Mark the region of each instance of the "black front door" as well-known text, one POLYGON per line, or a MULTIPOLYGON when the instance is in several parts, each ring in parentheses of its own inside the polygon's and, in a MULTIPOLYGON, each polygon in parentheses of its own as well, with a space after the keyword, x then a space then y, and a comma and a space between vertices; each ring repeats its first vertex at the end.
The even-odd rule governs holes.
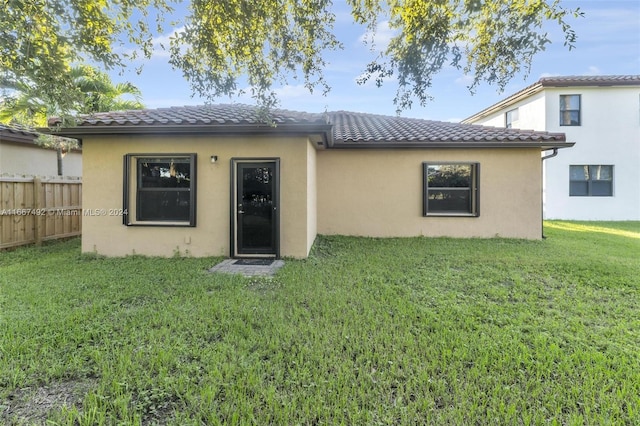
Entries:
POLYGON ((278 208, 279 166, 279 160, 241 160, 235 159, 234 164, 235 195, 234 200, 234 256, 243 256, 278 257, 279 253, 279 212, 278 208))

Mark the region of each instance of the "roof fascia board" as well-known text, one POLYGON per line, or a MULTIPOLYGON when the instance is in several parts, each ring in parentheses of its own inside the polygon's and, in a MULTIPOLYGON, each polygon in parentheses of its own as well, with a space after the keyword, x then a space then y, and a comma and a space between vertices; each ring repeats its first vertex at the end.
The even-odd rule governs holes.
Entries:
POLYGON ((551 88, 558 87, 556 88, 569 87, 604 87, 627 86, 640 86, 640 82, 637 80, 603 81, 565 81, 567 82, 561 81, 556 80, 554 81, 542 81, 542 86, 546 88, 548 87, 551 88))
POLYGON ((472 124, 477 120, 484 118, 490 115, 514 104, 529 97, 542 91, 545 86, 538 82, 522 90, 487 108, 486 108, 475 114, 462 120, 461 123, 468 124, 472 124))
POLYGON ((346 143, 342 142, 336 143, 330 148, 335 149, 428 149, 479 149, 502 148, 538 148, 545 150, 556 148, 569 148, 574 146, 576 142, 554 142, 552 141, 538 142, 447 142, 439 142, 409 143, 404 142, 398 143, 346 143))
POLYGON ((119 125, 92 126, 81 126, 56 129, 43 128, 38 130, 44 133, 68 137, 75 137, 99 135, 159 135, 211 134, 220 135, 262 135, 269 136, 288 135, 311 136, 320 135, 326 144, 331 137, 331 125, 324 124, 312 125, 307 124, 299 125, 279 125, 272 127, 249 125, 220 125, 216 126, 206 125, 119 125))
POLYGON ((0 135, 0 142, 5 143, 12 143, 26 145, 36 145, 35 138, 24 135, 25 136, 17 135, 0 135))
MULTIPOLYGON (((29 142, 30 141, 25 141, 9 140, 4 138, 0 138, 0 143, 10 145, 17 146, 25 148, 31 148, 36 149, 53 151, 57 151, 58 148, 51 146, 47 146, 38 144, 33 141, 29 142)), ((67 153, 71 152, 72 153, 77 153, 82 154, 82 148, 72 148, 69 150, 63 152, 67 153)))

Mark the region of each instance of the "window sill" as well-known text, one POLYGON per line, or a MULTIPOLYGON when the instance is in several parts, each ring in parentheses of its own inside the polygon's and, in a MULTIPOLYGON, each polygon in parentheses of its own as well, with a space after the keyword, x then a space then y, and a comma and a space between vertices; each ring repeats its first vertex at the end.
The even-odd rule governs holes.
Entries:
POLYGON ((195 227, 195 224, 191 224, 190 222, 185 222, 179 221, 181 222, 165 221, 138 221, 134 222, 130 222, 125 224, 127 226, 142 226, 165 227, 195 227))
POLYGON ((422 217, 479 217, 479 214, 473 213, 455 213, 451 212, 453 213, 428 213, 422 217))

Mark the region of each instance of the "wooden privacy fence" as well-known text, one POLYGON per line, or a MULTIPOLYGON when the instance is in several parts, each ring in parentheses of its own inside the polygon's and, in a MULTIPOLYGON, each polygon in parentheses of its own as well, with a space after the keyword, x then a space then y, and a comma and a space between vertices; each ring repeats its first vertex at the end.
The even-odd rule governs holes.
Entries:
POLYGON ((82 181, 73 179, 29 177, 0 177, 0 249, 33 243, 39 244, 43 241, 81 235, 82 197, 82 181))

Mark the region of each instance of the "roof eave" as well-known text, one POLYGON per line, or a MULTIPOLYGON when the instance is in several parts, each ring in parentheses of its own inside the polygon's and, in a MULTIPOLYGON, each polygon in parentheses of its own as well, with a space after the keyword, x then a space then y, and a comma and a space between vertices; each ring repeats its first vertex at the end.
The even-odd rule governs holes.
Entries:
POLYGON ((482 110, 477 113, 462 120, 461 123, 466 124, 472 124, 479 120, 518 102, 542 91, 544 87, 539 81, 514 94, 482 110))
POLYGON ((34 136, 22 134, 0 134, 0 141, 3 142, 21 144, 36 145, 35 140, 38 136, 34 136))
POLYGON ((541 85, 546 88, 578 87, 606 87, 629 86, 640 86, 640 79, 618 80, 607 80, 585 81, 570 81, 556 80, 547 78, 540 81, 541 85))
POLYGON ((576 142, 556 141, 550 141, 495 142, 491 141, 446 141, 424 142, 345 142, 337 141, 330 147, 333 149, 480 149, 503 148, 538 148, 542 150, 569 148, 574 146, 576 142))

